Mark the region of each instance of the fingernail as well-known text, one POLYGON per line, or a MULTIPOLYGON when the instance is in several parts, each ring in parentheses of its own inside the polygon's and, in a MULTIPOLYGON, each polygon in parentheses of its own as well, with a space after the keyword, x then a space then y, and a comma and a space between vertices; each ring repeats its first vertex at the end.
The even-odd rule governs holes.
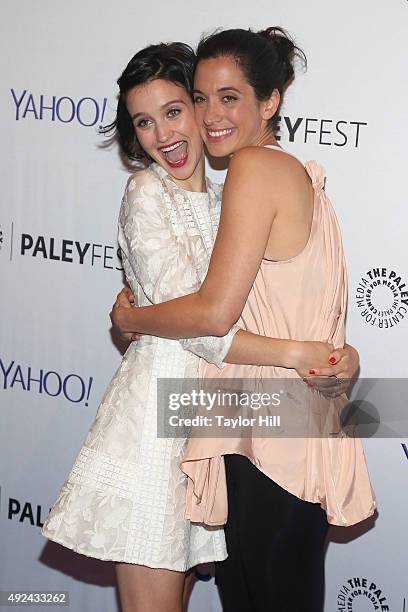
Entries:
POLYGON ((333 364, 336 363, 336 359, 335 357, 331 357, 329 360, 329 362, 333 364))
POLYGON ((315 375, 315 370, 311 369, 310 371, 309 369, 309 374, 311 375, 315 375))

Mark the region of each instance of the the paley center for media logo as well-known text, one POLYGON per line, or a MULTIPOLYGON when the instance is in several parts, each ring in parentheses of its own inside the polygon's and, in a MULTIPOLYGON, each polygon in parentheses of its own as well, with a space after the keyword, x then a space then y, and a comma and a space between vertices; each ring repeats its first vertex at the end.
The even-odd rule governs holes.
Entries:
POLYGON ((366 323, 372 326, 382 329, 389 329, 402 322, 408 313, 408 286, 403 277, 397 270, 387 267, 376 267, 366 272, 359 282, 355 294, 355 303, 366 323))
POLYGON ((337 597, 337 603, 336 612, 369 612, 373 611, 380 612, 389 612, 390 608, 384 591, 377 583, 365 577, 354 577, 347 580, 340 588, 337 597))

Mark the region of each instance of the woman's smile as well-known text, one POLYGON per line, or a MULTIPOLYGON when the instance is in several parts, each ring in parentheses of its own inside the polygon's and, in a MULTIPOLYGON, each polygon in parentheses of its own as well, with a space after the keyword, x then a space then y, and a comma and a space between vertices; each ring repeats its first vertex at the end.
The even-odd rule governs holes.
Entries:
POLYGON ((211 128, 206 128, 207 137, 207 141, 214 144, 218 143, 230 137, 236 130, 235 128, 231 128, 219 129, 216 130, 211 128))
POLYGON ((179 168, 183 166, 187 163, 188 159, 188 142, 185 140, 179 140, 163 147, 159 147, 158 150, 160 155, 171 168, 179 168))

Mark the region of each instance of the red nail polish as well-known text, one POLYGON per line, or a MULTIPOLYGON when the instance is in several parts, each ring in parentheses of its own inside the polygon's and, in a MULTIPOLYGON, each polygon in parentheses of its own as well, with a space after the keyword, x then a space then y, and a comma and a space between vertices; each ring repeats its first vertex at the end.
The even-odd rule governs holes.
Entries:
POLYGON ((311 369, 310 371, 309 369, 309 374, 311 375, 315 375, 315 370, 311 369))
POLYGON ((333 364, 336 363, 336 359, 335 357, 331 357, 329 360, 329 362, 333 364))

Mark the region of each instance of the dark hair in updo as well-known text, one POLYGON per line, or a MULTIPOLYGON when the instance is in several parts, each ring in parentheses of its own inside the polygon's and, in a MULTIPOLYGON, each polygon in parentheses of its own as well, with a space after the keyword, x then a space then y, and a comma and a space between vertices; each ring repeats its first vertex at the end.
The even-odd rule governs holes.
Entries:
MULTIPOLYGON (((287 87, 294 79, 294 61, 297 56, 305 67, 307 63, 305 55, 294 43, 287 33, 281 27, 271 27, 255 33, 250 29, 232 29, 216 32, 206 37, 202 38, 197 48, 197 54, 196 66, 202 60, 220 57, 230 57, 236 60, 242 71, 247 81, 252 87, 258 100, 262 101, 270 97, 274 89, 278 90, 282 101, 284 93, 287 87)), ((273 132, 276 128, 278 110, 269 122, 269 126, 273 132)))
POLYGON ((136 136, 134 126, 130 115, 126 107, 126 95, 134 87, 145 84, 157 79, 162 79, 176 84, 184 88, 191 96, 192 92, 195 53, 191 47, 181 42, 173 42, 168 44, 162 43, 146 47, 133 56, 117 81, 119 92, 116 117, 114 121, 100 130, 103 134, 112 134, 112 138, 117 140, 122 151, 129 160, 137 160, 150 159, 140 145, 136 136))

